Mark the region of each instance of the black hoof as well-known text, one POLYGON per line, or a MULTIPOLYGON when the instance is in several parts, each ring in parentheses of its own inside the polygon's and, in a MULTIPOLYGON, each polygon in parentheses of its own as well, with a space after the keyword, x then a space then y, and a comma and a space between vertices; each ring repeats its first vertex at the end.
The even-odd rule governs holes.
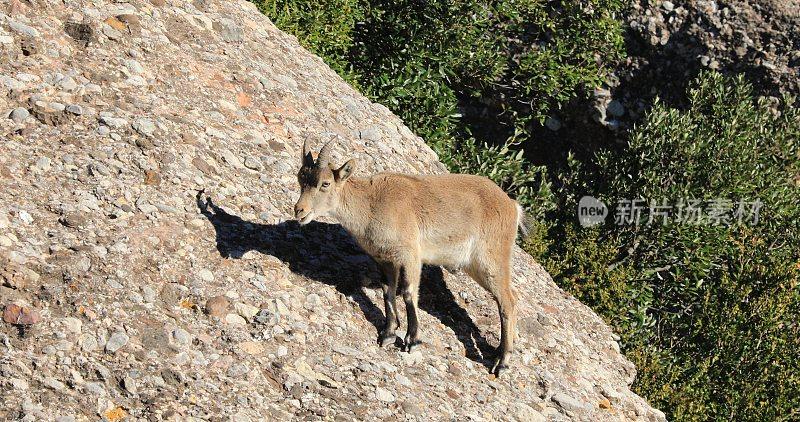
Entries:
POLYGON ((378 342, 381 348, 386 347, 395 343, 396 339, 396 336, 394 332, 390 332, 392 333, 383 333, 379 336, 378 341, 378 342))
POLYGON ((502 373, 503 374, 509 370, 509 366, 501 361, 499 360, 498 360, 493 367, 491 371, 497 378, 500 378, 502 373))
POLYGON ((403 344, 402 351, 409 353, 413 352, 418 347, 423 343, 419 340, 414 340, 406 339, 403 344))

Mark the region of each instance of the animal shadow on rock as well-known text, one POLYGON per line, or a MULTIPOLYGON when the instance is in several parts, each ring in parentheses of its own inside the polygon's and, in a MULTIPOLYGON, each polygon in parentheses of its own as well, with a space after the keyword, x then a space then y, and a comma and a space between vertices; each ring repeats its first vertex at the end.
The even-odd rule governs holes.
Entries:
MULTIPOLYGON (((294 219, 275 224, 265 224, 247 221, 226 211, 214 203, 209 195, 203 198, 204 191, 199 191, 196 197, 197 208, 212 224, 216 233, 216 247, 221 256, 228 259, 241 259, 246 252, 253 251, 273 256, 288 264, 291 271, 309 279, 329 285, 356 302, 365 316, 376 329, 376 335, 383 328, 384 314, 363 291, 362 287, 379 288, 381 276, 374 261, 358 246, 354 240, 340 225, 316 222, 301 226, 294 219)), ((423 270, 420 297, 420 307, 450 328, 464 345, 467 357, 490 368, 496 351, 486 340, 465 309, 458 304, 451 291, 447 288, 441 267, 425 266, 423 270)))

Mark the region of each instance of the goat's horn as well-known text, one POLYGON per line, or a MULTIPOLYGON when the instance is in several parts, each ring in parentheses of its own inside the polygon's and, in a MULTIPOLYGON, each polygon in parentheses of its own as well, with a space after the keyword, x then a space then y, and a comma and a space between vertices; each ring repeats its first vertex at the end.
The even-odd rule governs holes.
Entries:
POLYGON ((317 161, 318 166, 322 167, 328 164, 330 156, 330 148, 331 150, 333 140, 326 143, 321 149, 318 156, 317 161))
POLYGON ((311 153, 310 147, 308 142, 308 138, 304 138, 303 147, 301 158, 301 166, 312 166, 314 163, 313 157, 311 153))

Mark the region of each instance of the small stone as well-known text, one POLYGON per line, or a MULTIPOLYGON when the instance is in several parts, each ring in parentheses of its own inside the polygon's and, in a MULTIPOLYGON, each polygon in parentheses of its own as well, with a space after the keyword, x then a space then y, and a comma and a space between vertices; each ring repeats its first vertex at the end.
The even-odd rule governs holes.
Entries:
POLYGON ((104 22, 105 23, 110 27, 118 31, 122 31, 126 29, 126 24, 116 17, 111 16, 107 18, 104 22))
POLYGON ((105 112, 100 113, 100 117, 99 122, 111 128, 116 129, 120 129, 124 128, 128 125, 128 121, 123 118, 119 118, 115 117, 109 113, 105 112))
POLYGON ((155 290, 148 286, 144 286, 143 288, 142 286, 142 293, 140 296, 141 300, 148 303, 152 303, 156 300, 157 294, 155 290))
POLYGON ((198 275, 203 281, 207 282, 211 282, 214 280, 214 276, 212 272, 207 269, 203 269, 198 272, 198 275))
POLYGON ((82 115, 83 113, 83 108, 79 105, 71 104, 66 107, 65 111, 74 115, 82 115))
POLYGON ((94 28, 90 24, 79 22, 66 22, 64 26, 65 32, 71 37, 77 41, 84 46, 88 45, 92 41, 95 39, 94 28))
POLYGON ((25 84, 17 79, 7 76, 0 76, 0 81, 2 81, 2 86, 11 91, 20 91, 25 88, 25 84))
POLYGON ((122 387, 127 391, 132 394, 136 394, 138 390, 137 389, 137 384, 136 380, 129 375, 126 375, 122 380, 122 387))
POLYGON ((28 381, 25 380, 20 378, 10 378, 9 383, 13 390, 20 391, 27 391, 30 387, 28 381))
POLYGON ((242 29, 232 19, 224 18, 219 21, 215 21, 212 26, 214 30, 218 31, 222 37, 223 40, 230 43, 235 43, 241 41, 244 33, 242 29))
POLYGON ((222 317, 227 314, 228 309, 230 304, 229 300, 224 296, 220 295, 211 298, 207 300, 205 307, 205 311, 209 316, 222 317))
POLYGON ((315 293, 311 293, 306 297, 306 301, 304 307, 307 309, 311 310, 315 309, 321 305, 321 300, 320 296, 315 293))
POLYGON ((51 161, 49 157, 43 156, 38 159, 35 165, 36 169, 42 172, 45 172, 49 170, 51 165, 51 161))
POLYGON ((20 210, 19 213, 19 218, 22 222, 26 224, 30 224, 33 223, 33 217, 29 212, 24 210, 20 210))
POLYGON ((146 170, 145 172, 144 179, 144 183, 145 185, 156 186, 160 184, 161 183, 161 179, 160 174, 156 171, 150 170, 146 170))
POLYGON ((423 415, 423 411, 421 407, 416 403, 409 400, 405 400, 401 405, 404 412, 410 415, 419 416, 423 415))
POLYGON ((613 116, 618 117, 624 115, 625 111, 624 107, 621 102, 615 99, 615 100, 610 101, 607 107, 607 112, 613 116))
POLYGON ((3 320, 7 323, 15 325, 32 325, 41 321, 41 315, 37 310, 29 307, 25 307, 15 304, 11 304, 6 306, 3 313, 3 320))
POLYGON ((32 116, 45 124, 53 126, 58 126, 67 122, 69 117, 68 115, 64 113, 64 109, 57 109, 52 106, 59 103, 52 103, 48 104, 43 102, 37 102, 36 106, 31 111, 32 116))
POLYGON ((521 421, 532 422, 546 422, 546 417, 531 407, 524 403, 516 403, 516 405, 513 409, 512 412, 515 420, 521 421))
POLYGON ((112 334, 106 343, 105 350, 110 353, 115 353, 123 347, 128 343, 129 339, 128 335, 123 332, 119 331, 112 334))
POLYGON ((250 372, 250 370, 246 365, 242 364, 235 364, 230 366, 226 372, 226 376, 233 378, 237 378, 242 376, 250 372))
POLYGON ((420 350, 415 350, 410 353, 401 353, 400 355, 401 359, 406 365, 411 366, 416 365, 424 361, 424 356, 420 350))
POLYGON ((280 323, 280 316, 277 314, 272 312, 268 309, 261 309, 255 317, 254 319, 257 323, 271 326, 280 323))
POLYGON ((20 107, 18 107, 12 111, 9 117, 16 123, 21 123, 25 121, 30 115, 29 111, 27 109, 20 107))
POLYGON ((661 6, 665 11, 670 12, 674 9, 674 4, 670 1, 666 0, 668 1, 664 1, 661 6))
POLYGON ((156 203, 154 206, 160 211, 166 213, 177 213, 181 212, 177 208, 164 204, 160 203, 156 203))
POLYGON ((189 345, 192 341, 192 335, 187 331, 181 328, 177 328, 177 329, 173 331, 172 335, 175 340, 178 344, 185 345, 189 345))
POLYGON ((259 159, 255 157, 251 156, 247 156, 244 162, 245 167, 249 168, 249 169, 257 171, 262 171, 263 167, 259 159))
POLYGON ((225 318, 225 322, 228 324, 235 325, 247 325, 247 321, 244 318, 237 314, 232 313, 228 313, 225 318))
POLYGON ((242 164, 238 157, 229 150, 225 149, 226 150, 221 151, 221 155, 224 161, 230 165, 235 168, 243 168, 242 164))
POLYGON ((16 21, 10 20, 8 22, 8 27, 15 32, 25 36, 34 38, 39 37, 40 34, 38 30, 34 28, 16 21))
POLYGON ((61 89, 67 91, 71 91, 75 90, 78 86, 77 82, 71 77, 67 76, 58 81, 57 86, 61 89))
POLYGON ((217 173, 216 169, 206 161, 199 157, 195 157, 192 161, 192 165, 205 174, 210 175, 217 173))
POLYGON ((288 349, 286 346, 282 345, 281 345, 277 347, 276 353, 277 357, 283 357, 288 355, 288 349))
POLYGON ((397 382, 401 385, 405 387, 412 387, 412 383, 409 379, 409 378, 399 373, 396 373, 394 377, 397 382))
POLYGON ((141 23, 139 18, 137 14, 133 13, 124 13, 116 16, 118 20, 126 25, 126 32, 130 33, 134 36, 139 36, 141 33, 141 23))
POLYGON ((389 403, 394 402, 396 398, 395 397, 393 393, 386 389, 381 387, 377 387, 375 393, 376 398, 380 401, 389 403))
POLYGON ((362 139, 375 142, 380 141, 382 137, 382 135, 379 129, 373 126, 360 131, 359 134, 362 139))
POLYGON ((140 134, 146 137, 153 138, 156 128, 155 124, 151 120, 147 119, 137 119, 132 126, 135 131, 140 134))
POLYGON ((82 229, 86 228, 89 224, 89 220, 85 213, 71 212, 66 214, 59 218, 59 222, 66 227, 76 229, 82 229))
POLYGON ((248 321, 252 321, 254 317, 258 314, 259 308, 248 304, 242 303, 236 303, 234 306, 236 312, 248 321))
POLYGON ((97 338, 92 334, 87 334, 81 337, 80 343, 82 350, 86 352, 91 352, 97 349, 98 345, 97 338))
POLYGON ((56 391, 61 391, 65 389, 66 388, 65 384, 52 377, 46 377, 42 382, 43 385, 47 387, 56 391))
POLYGON ((151 204, 145 201, 140 199, 141 200, 137 200, 136 205, 139 210, 145 214, 154 214, 158 212, 158 208, 151 204))
POLYGON ((82 322, 80 319, 72 317, 64 318, 64 323, 68 331, 75 334, 80 334, 82 329, 82 322))
POLYGON ((138 61, 131 59, 125 61, 125 66, 131 73, 135 74, 139 74, 144 73, 144 68, 138 61))
POLYGON ((255 341, 248 341, 244 342, 238 343, 238 347, 245 353, 249 355, 258 355, 263 353, 265 349, 262 343, 255 341))
POLYGON ((239 106, 244 108, 249 107, 252 103, 252 99, 244 92, 239 92, 237 95, 236 99, 239 106))
POLYGON ((84 385, 86 392, 95 396, 100 396, 98 397, 106 396, 107 394, 106 390, 101 382, 89 382, 84 385))
POLYGON ((570 411, 575 411, 582 410, 586 409, 586 404, 576 399, 561 392, 558 392, 552 396, 552 400, 560 406, 565 410, 570 411))

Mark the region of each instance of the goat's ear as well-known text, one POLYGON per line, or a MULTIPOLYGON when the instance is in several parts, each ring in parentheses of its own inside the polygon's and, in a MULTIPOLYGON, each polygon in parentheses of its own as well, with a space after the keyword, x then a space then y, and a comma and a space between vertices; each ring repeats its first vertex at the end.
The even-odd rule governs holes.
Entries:
POLYGON ((351 176, 354 171, 356 167, 356 159, 350 159, 343 165, 339 168, 333 171, 336 181, 339 182, 343 181, 347 179, 351 176))
POLYGON ((301 166, 309 167, 314 165, 314 160, 307 139, 305 139, 303 145, 303 149, 301 155, 301 166))

